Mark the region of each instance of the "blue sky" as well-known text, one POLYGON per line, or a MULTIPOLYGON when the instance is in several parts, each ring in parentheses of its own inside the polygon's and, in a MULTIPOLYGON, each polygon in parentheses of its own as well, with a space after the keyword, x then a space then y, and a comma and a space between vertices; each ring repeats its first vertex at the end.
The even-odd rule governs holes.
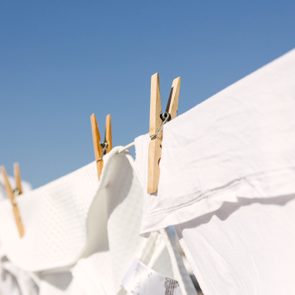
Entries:
POLYGON ((20 161, 23 176, 36 187, 65 174, 93 160, 93 154, 89 115, 94 111, 100 124, 104 125, 105 115, 110 112, 113 117, 113 138, 115 145, 124 145, 148 130, 150 76, 155 72, 160 72, 162 100, 166 100, 172 79, 178 75, 182 77, 179 113, 184 112, 259 67, 295 47, 295 1, 127 1, 69 1, 65 0, 37 1, 0 1, 0 164, 4 164, 11 173, 13 161, 20 161))

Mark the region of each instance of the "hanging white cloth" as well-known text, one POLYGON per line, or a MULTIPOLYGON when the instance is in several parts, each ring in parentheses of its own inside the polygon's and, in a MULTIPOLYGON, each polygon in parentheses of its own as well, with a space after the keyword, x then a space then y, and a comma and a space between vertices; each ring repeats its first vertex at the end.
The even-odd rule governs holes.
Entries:
MULTIPOLYGON (((295 217, 294 212, 295 180, 295 115, 295 49, 285 55, 222 91, 203 103, 165 125, 160 172, 158 196, 147 198, 142 232, 146 233, 164 228, 170 225, 176 226, 184 248, 205 295, 236 294, 279 294, 290 295, 295 293, 295 285, 291 278, 295 272, 295 217)), ((143 182, 146 182, 148 142, 148 135, 136 138, 136 164, 143 182)))
MULTIPOLYGON (((2 240, 0 237, 0 249, 1 247, 0 256, 0 294, 3 295, 35 295, 39 294, 39 290, 37 284, 29 273, 26 272, 11 263, 3 253, 1 246, 2 240)), ((1 173, 0 175, 0 202, 8 199, 5 188, 3 178, 1 173)), ((23 192, 25 193, 31 190, 31 186, 27 181, 22 181, 23 192)), ((8 178, 12 186, 14 187, 15 183, 14 179, 11 177, 8 178)))
POLYGON ((24 194, 17 200, 25 230, 24 238, 20 239, 15 225, 10 202, 7 200, 0 202, 0 236, 4 253, 13 264, 27 271, 41 271, 68 266, 76 262, 83 251, 86 244, 87 237, 85 220, 90 206, 98 188, 98 183, 95 165, 96 164, 92 163, 70 174, 44 186, 24 194))
MULTIPOLYGON (((0 221, 7 219, 7 222, 0 225, 0 231, 3 242, 4 252, 14 265, 26 272, 34 275, 39 289, 39 295, 83 294, 120 295, 127 294, 132 288, 129 284, 125 286, 123 282, 127 272, 136 260, 159 280, 160 287, 164 279, 170 289, 177 291, 178 286, 174 276, 178 279, 177 267, 172 265, 173 251, 169 253, 161 234, 156 234, 157 238, 148 238, 139 236, 142 218, 143 202, 146 195, 134 168, 134 161, 127 152, 121 152, 122 148, 118 147, 112 150, 104 160, 104 168, 99 182, 97 178, 95 163, 86 166, 72 173, 42 187, 24 195, 17 200, 26 231, 24 238, 20 239, 16 232, 9 202, 0 202, 0 221)), ((146 286, 152 287, 156 282, 147 283, 143 277, 140 281, 146 286)), ((165 294, 160 291, 159 295, 165 294)))
POLYGON ((295 255, 294 251, 295 243, 295 220, 294 216, 295 208, 295 195, 266 199, 246 199, 242 198, 237 202, 227 202, 215 212, 208 214, 178 226, 179 233, 183 247, 205 295, 236 294, 244 295, 253 294, 279 294, 290 295, 295 293, 294 279, 295 263, 295 255))
MULTIPOLYGON (((165 295, 165 288, 162 292, 160 287, 164 287, 162 283, 167 281, 167 286, 178 284, 174 278, 174 273, 171 258, 161 234, 156 234, 149 238, 139 236, 142 216, 143 202, 146 195, 134 169, 133 159, 125 152, 118 153, 111 157, 106 164, 101 178, 100 187, 96 197, 89 212, 88 219, 95 221, 91 226, 95 227, 98 234, 96 238, 101 241, 101 246, 98 248, 96 253, 87 258, 80 260, 72 271, 74 279, 72 285, 83 294, 121 295, 136 292, 143 295, 143 289, 151 291, 156 286, 158 286, 158 293, 154 294, 165 295), (142 266, 144 276, 139 276, 134 273, 135 268, 142 266), (105 215, 97 215, 97 208, 101 208, 103 204, 105 211, 105 215), (145 280, 152 273, 155 280, 148 282, 145 280), (137 278, 136 283, 132 280, 135 276, 137 278)), ((171 292, 170 294, 179 294, 171 292)))

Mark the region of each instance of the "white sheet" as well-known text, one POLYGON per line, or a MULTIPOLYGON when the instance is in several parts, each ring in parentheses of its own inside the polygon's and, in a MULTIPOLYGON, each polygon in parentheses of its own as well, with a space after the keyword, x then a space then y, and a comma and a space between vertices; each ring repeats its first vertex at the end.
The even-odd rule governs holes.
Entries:
MULTIPOLYGON (((231 86, 167 124, 164 128, 162 158, 160 164, 161 173, 158 196, 147 197, 144 221, 142 232, 144 233, 175 225, 182 238, 182 243, 197 278, 205 295, 253 294, 284 295, 295 294, 294 274, 295 270, 295 154, 295 49, 231 86)), ((146 183, 148 136, 142 136, 136 139, 137 168, 140 173, 142 181, 146 183)))
POLYGON ((205 295, 250 295, 265 295, 275 295, 279 294, 290 295, 295 294, 294 274, 295 270, 295 216, 295 195, 264 199, 241 199, 234 203, 226 203, 218 210, 178 226, 184 248, 196 276, 205 295))
MULTIPOLYGON (((221 206, 224 201, 235 201, 239 197, 254 198, 273 197, 295 193, 295 159, 294 155, 295 145, 295 49, 285 55, 229 87, 187 112, 166 124, 164 128, 162 156, 160 164, 160 180, 158 192, 158 196, 147 198, 146 211, 143 228, 144 232, 155 230, 174 224, 184 222, 201 215, 215 210, 221 206)), ((147 135, 136 138, 136 162, 144 184, 146 180, 148 143, 149 139, 147 135)))

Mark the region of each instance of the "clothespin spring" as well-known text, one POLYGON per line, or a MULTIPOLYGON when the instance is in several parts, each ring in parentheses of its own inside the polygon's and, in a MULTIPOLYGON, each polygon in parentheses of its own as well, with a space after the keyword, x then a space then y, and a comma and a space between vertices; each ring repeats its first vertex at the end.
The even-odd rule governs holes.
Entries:
POLYGON ((107 141, 105 141, 100 144, 102 148, 102 154, 105 155, 106 155, 108 147, 108 145, 107 141))
POLYGON ((102 155, 104 155, 96 160, 96 164, 97 163, 101 161, 103 161, 103 156, 105 155, 106 155, 108 147, 108 143, 106 141, 101 143, 100 144, 101 148, 102 146, 102 155))
POLYGON ((162 122, 160 126, 157 130, 156 133, 150 136, 151 140, 155 140, 156 139, 163 129, 164 124, 171 120, 171 114, 170 116, 169 112, 165 112, 160 114, 160 119, 161 117, 162 122))
POLYGON ((21 195, 21 193, 19 189, 17 188, 15 188, 14 190, 13 188, 13 192, 15 196, 17 196, 21 195))

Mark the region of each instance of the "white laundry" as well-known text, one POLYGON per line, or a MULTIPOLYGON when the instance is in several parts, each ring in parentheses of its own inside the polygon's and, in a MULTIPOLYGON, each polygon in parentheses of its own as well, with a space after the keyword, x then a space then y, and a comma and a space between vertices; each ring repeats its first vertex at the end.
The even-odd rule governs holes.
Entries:
POLYGON ((35 274, 36 279, 35 279, 37 283, 39 291, 38 295, 72 295, 76 294, 78 295, 80 293, 73 293, 72 286, 72 279, 73 281, 72 275, 70 271, 62 271, 58 272, 48 273, 44 274, 40 273, 35 274))
MULTIPOLYGON (((295 156, 295 115, 295 49, 285 55, 222 91, 203 103, 165 125, 160 172, 158 196, 147 198, 142 232, 146 233, 175 224, 184 250, 205 295, 251 294, 286 295, 295 294, 294 274, 295 270, 295 256, 294 252, 295 240, 295 156)), ((148 136, 142 136, 136 139, 136 165, 144 183, 146 180, 147 166, 148 136)))
POLYGON ((34 280, 31 275, 15 266, 4 257, 2 257, 0 261, 0 295, 39 295, 39 289, 37 284, 34 280))
MULTIPOLYGON (((176 272, 173 268, 173 259, 167 250, 167 246, 163 237, 159 234, 155 234, 148 239, 145 239, 145 246, 136 250, 133 255, 129 255, 128 267, 121 272, 118 277, 120 279, 118 285, 114 279, 114 268, 117 264, 112 264, 114 253, 110 251, 95 254, 85 259, 80 260, 76 266, 72 269, 73 277, 73 281, 71 285, 72 295, 80 294, 81 295, 111 295, 115 294, 119 295, 136 294, 154 294, 161 295, 170 294, 176 295, 180 294, 180 287, 177 280, 173 279, 176 272), (136 269, 133 267, 136 263, 136 269), (171 293, 164 293, 169 291, 171 293)), ((183 294, 195 294, 195 292, 183 294)))
POLYGON ((156 272, 152 269, 148 267, 139 260, 135 260, 131 266, 128 272, 123 280, 123 285, 128 294, 149 295, 149 294, 160 295, 166 294, 177 295, 182 295, 177 281, 169 278, 167 278, 156 272))
POLYGON ((294 251, 295 243, 295 194, 273 198, 249 199, 240 198, 237 202, 227 202, 215 212, 208 214, 178 226, 179 234, 189 261, 205 295, 240 294, 238 295, 261 294, 275 295, 279 294, 290 295, 295 294, 294 274, 295 270, 295 255, 294 251))
POLYGON ((85 259, 81 259, 72 271, 73 275, 72 289, 79 290, 80 294, 99 294, 104 295, 127 294, 122 284, 123 279, 134 259, 140 259, 155 271, 160 272, 162 276, 166 276, 167 280, 174 275, 171 263, 171 259, 164 243, 159 234, 150 238, 144 238, 139 235, 141 223, 143 204, 145 193, 134 169, 133 164, 133 160, 127 153, 117 153, 112 156, 105 165, 97 195, 92 205, 88 215, 88 228, 95 227, 96 237, 101 243, 96 253, 85 259), (98 208, 105 208, 105 214, 98 214, 98 208))
POLYGON ((113 149, 104 160, 104 170, 98 182, 95 162, 42 187, 24 195, 17 200, 26 231, 24 238, 20 239, 15 229, 14 221, 9 203, 4 201, 0 205, 0 221, 9 220, 4 224, 0 224, 0 232, 3 242, 3 251, 14 265, 28 273, 33 274, 39 290, 39 295, 109 294, 127 294, 122 285, 122 281, 133 260, 139 258, 151 268, 162 276, 173 281, 174 273, 170 255, 160 234, 156 234, 151 239, 139 236, 142 218, 143 203, 145 196, 145 192, 134 169, 133 160, 126 152, 119 152, 119 147, 113 149))
MULTIPOLYGON (((39 291, 38 287, 36 283, 30 274, 24 271, 11 263, 3 254, 1 249, 0 262, 0 295, 37 295, 39 291)), ((0 202, 8 199, 5 188, 3 179, 0 173, 0 202)), ((27 182, 22 180, 22 184, 23 192, 27 192, 31 190, 31 185, 27 182)), ((14 188, 15 183, 13 178, 9 176, 9 181, 14 188)), ((0 236, 0 248, 1 248, 2 240, 0 236)))
POLYGON ((41 271, 68 266, 76 262, 85 249, 87 243, 86 218, 89 208, 97 192, 98 184, 95 163, 92 163, 70 174, 44 186, 24 194, 17 200, 25 230, 24 238, 20 239, 15 225, 15 221, 12 214, 11 205, 8 200, 0 202, 0 234, 3 250, 5 254, 12 263, 26 271, 41 271))
MULTIPOLYGON (((166 124, 164 128, 158 197, 147 198, 146 211, 143 228, 145 232, 184 222, 208 212, 213 211, 220 207, 224 201, 235 201, 240 196, 250 198, 272 197, 295 193, 294 175, 295 163, 294 151, 295 147, 295 117, 293 111, 295 107, 295 49, 280 58, 263 67, 166 124)), ((149 136, 145 135, 136 139, 136 160, 143 182, 147 180, 147 159, 149 136)))

